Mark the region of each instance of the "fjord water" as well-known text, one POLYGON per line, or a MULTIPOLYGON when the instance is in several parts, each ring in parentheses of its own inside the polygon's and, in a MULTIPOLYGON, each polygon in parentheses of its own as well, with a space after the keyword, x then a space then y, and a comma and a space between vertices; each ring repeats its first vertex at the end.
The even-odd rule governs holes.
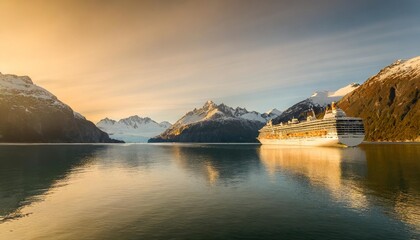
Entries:
POLYGON ((418 239, 420 235, 420 145, 410 144, 379 144, 365 145, 355 148, 288 148, 253 145, 149 144, 128 145, 0 145, 0 239, 418 239))

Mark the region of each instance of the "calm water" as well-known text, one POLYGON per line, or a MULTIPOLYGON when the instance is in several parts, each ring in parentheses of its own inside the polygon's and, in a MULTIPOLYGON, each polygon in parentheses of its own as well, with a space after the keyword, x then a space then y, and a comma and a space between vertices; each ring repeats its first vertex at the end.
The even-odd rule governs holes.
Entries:
POLYGON ((420 145, 365 145, 358 148, 277 148, 253 145, 144 145, 0 145, 0 239, 337 239, 420 239, 420 145))

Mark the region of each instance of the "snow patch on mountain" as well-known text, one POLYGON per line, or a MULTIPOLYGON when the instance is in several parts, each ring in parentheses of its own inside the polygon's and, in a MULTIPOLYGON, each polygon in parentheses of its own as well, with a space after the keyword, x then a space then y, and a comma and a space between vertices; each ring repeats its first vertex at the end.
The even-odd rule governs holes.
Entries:
POLYGON ((273 109, 272 109, 262 114, 262 117, 266 119, 266 120, 270 120, 275 118, 281 115, 282 113, 281 111, 275 108, 273 109))
POLYGON ((272 109, 266 112, 267 115, 280 115, 282 112, 279 110, 275 108, 273 109, 272 109))
POLYGON ((159 135, 172 125, 166 121, 159 123, 147 117, 143 118, 136 115, 131 117, 120 119, 122 120, 117 121, 107 118, 100 120, 96 125, 98 128, 107 133, 114 139, 121 140, 127 142, 147 142, 149 138, 159 135))
POLYGON ((34 84, 31 79, 27 76, 20 76, 9 74, 4 74, 0 73, 0 91, 1 95, 20 96, 33 98, 37 100, 40 100, 49 104, 52 105, 64 108, 70 108, 70 107, 58 100, 57 97, 45 89, 34 84))
POLYGON ((173 125, 167 121, 161 121, 163 122, 159 123, 160 126, 168 128, 173 125))
POLYGON ((312 96, 306 99, 295 104, 287 109, 283 112, 277 117, 273 119, 273 123, 287 122, 293 118, 297 118, 300 120, 306 119, 307 115, 312 109, 316 113, 320 113, 317 111, 322 111, 326 106, 332 102, 337 102, 346 95, 357 89, 361 84, 353 83, 346 86, 335 91, 319 91, 315 92, 312 96))
POLYGON ((342 97, 349 93, 353 91, 360 86, 360 84, 354 83, 353 83, 346 86, 335 91, 318 91, 313 94, 309 99, 314 105, 323 106, 327 106, 325 105, 332 103, 330 102, 335 102, 339 101, 342 97))
POLYGON ((263 116, 259 113, 254 111, 253 112, 249 112, 242 115, 240 117, 244 119, 255 121, 257 121, 265 123, 267 120, 266 118, 262 117, 263 116))
MULTIPOLYGON (((47 90, 33 83, 33 81, 27 76, 19 76, 11 74, 4 74, 0 73, 0 98, 11 97, 20 97, 31 98, 36 101, 40 101, 44 104, 54 107, 56 107, 73 111, 73 114, 76 119, 81 119, 86 120, 86 118, 81 114, 72 110, 69 106, 60 101, 57 97, 47 90)), ((24 110, 28 113, 33 113, 28 109, 24 110)), ((11 107, 18 107, 18 103, 16 103, 16 106, 11 107)))
POLYGON ((84 116, 77 112, 73 111, 73 114, 75 118, 80 119, 86 120, 86 118, 84 116))
POLYGON ((416 79, 416 77, 420 76, 420 56, 407 60, 402 60, 400 59, 396 61, 390 65, 384 68, 377 74, 373 76, 369 79, 367 80, 377 81, 381 81, 385 79, 392 78, 405 78, 409 77, 411 79, 416 79))

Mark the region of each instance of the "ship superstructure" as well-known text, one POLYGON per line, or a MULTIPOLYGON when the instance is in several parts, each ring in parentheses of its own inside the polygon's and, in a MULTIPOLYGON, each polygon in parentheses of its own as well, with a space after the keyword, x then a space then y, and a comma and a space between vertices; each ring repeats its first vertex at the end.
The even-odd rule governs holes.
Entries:
POLYGON ((270 120, 259 132, 258 140, 263 144, 290 145, 324 146, 358 146, 364 139, 364 128, 362 118, 347 117, 344 111, 337 107, 333 101, 332 106, 327 108, 323 119, 316 119, 314 112, 312 116, 308 116, 306 121, 300 122, 294 118, 287 123, 281 123, 276 125, 272 125, 270 120))

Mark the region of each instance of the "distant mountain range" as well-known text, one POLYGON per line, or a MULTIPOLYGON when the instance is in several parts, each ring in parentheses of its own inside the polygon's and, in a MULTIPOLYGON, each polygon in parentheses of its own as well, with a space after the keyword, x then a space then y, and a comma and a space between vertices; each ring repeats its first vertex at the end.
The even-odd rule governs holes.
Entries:
POLYGON ((348 115, 353 116, 360 117, 364 119, 366 135, 366 140, 371 141, 420 141, 420 106, 419 102, 420 94, 420 57, 416 57, 405 61, 399 60, 384 68, 377 74, 371 77, 356 90, 346 95, 338 104, 348 115))
POLYGON ((67 105, 62 102, 55 96, 46 90, 34 84, 30 78, 26 76, 19 76, 0 73, 0 142, 51 142, 55 143, 62 142, 75 142, 79 143, 94 142, 120 142, 109 138, 108 134, 98 129, 95 125, 80 114, 74 111, 67 105))
POLYGON ((249 111, 244 108, 233 108, 222 104, 218 105, 211 101, 206 102, 203 107, 188 112, 173 125, 168 128, 158 136, 150 138, 148 142, 256 142, 258 131, 270 118, 274 124, 287 121, 296 118, 303 120, 314 111, 318 118, 323 117, 326 106, 332 102, 338 102, 339 106, 346 112, 348 116, 360 117, 364 119, 367 141, 420 141, 420 107, 418 103, 420 87, 420 56, 406 61, 399 60, 384 69, 361 85, 355 82, 335 91, 317 91, 311 96, 291 106, 283 112, 276 109, 261 114, 255 111, 249 111))
POLYGON ((211 101, 206 102, 202 107, 188 112, 173 125, 167 122, 159 123, 147 117, 133 116, 116 121, 108 118, 103 119, 95 125, 84 117, 59 100, 50 92, 34 84, 29 77, 4 74, 0 74, 0 142, 119 142, 124 141, 133 142, 257 142, 258 131, 268 120, 272 120, 274 124, 281 122, 286 122, 294 117, 304 121, 312 109, 318 117, 322 117, 326 105, 334 101, 346 112, 348 116, 360 117, 364 119, 367 141, 420 141, 420 106, 418 102, 420 95, 420 56, 405 61, 399 60, 381 70, 378 74, 374 75, 361 85, 354 83, 334 91, 318 91, 308 98, 293 105, 283 112, 276 109, 263 113, 252 111, 239 107, 233 108, 223 104, 217 104, 211 101), (109 137, 107 132, 114 138, 120 140, 114 140, 109 137))
POLYGON ((211 101, 207 101, 202 108, 191 110, 182 117, 173 125, 164 132, 158 136, 150 139, 149 142, 257 142, 256 138, 258 134, 258 130, 270 119, 280 112, 275 109, 266 113, 262 114, 255 111, 249 111, 244 108, 239 107, 235 108, 230 107, 222 103, 218 105, 211 101))
POLYGON ((162 133, 172 125, 166 121, 159 123, 147 117, 143 118, 136 115, 126 118, 117 121, 107 118, 101 120, 95 125, 100 129, 105 132, 109 134, 112 138, 124 141, 125 142, 147 142, 150 138, 158 135, 162 133))
POLYGON ((337 101, 347 94, 361 85, 354 83, 333 92, 329 91, 322 91, 316 92, 310 97, 294 105, 283 112, 274 109, 262 114, 255 111, 248 111, 244 108, 233 108, 222 104, 218 105, 211 101, 206 102, 203 107, 196 109, 187 113, 174 124, 164 132, 158 136, 150 139, 149 142, 257 142, 258 131, 269 119, 276 123, 289 120, 295 117, 301 120, 306 119, 306 113, 313 108, 316 112, 320 112, 329 104, 333 101, 337 101))

